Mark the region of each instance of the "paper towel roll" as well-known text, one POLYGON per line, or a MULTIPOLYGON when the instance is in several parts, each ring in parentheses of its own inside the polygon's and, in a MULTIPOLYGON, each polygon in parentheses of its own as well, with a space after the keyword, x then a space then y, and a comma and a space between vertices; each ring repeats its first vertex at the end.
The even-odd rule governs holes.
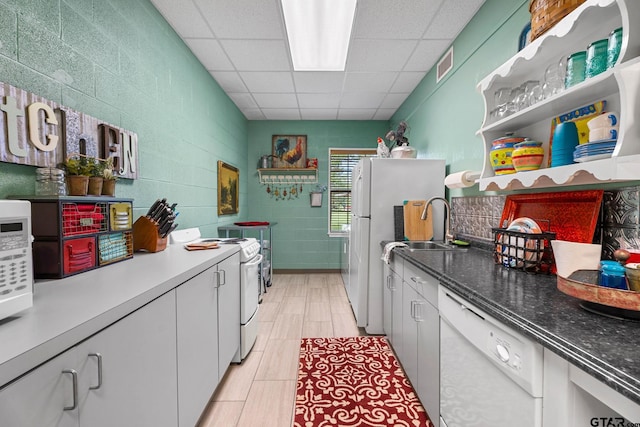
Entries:
POLYGON ((476 180, 480 177, 480 172, 474 172, 467 170, 451 174, 445 177, 444 183, 447 187, 452 189, 457 188, 463 188, 470 187, 476 184, 476 180))

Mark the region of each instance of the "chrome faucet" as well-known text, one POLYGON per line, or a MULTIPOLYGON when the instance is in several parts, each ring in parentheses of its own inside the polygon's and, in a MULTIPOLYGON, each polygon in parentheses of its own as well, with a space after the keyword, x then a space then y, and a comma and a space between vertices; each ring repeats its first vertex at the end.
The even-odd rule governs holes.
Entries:
POLYGON ((426 220, 428 215, 428 207, 436 200, 440 200, 444 202, 446 213, 445 211, 446 216, 445 221, 445 236, 444 240, 447 244, 453 242, 453 236, 450 232, 450 211, 451 211, 449 203, 446 198, 440 197, 432 197, 426 202, 425 207, 423 211, 421 216, 421 220, 426 220))

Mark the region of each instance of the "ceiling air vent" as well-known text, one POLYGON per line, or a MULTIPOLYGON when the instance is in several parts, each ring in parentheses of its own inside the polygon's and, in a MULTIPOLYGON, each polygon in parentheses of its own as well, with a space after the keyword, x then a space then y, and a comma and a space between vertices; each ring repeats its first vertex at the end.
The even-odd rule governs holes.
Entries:
POLYGON ((437 63, 437 78, 436 82, 439 82, 453 67, 453 45, 437 63))

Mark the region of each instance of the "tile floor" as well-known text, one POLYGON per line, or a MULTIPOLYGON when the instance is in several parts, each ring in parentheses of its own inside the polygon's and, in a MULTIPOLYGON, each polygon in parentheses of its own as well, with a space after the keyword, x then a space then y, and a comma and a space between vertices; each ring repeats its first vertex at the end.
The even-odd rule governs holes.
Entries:
POLYGON ((340 273, 330 274, 300 274, 274 275, 273 284, 265 295, 259 309, 259 337, 249 356, 240 365, 232 365, 221 382, 201 418, 198 427, 291 427, 293 416, 300 338, 305 337, 331 337, 364 335, 364 330, 357 328, 340 273))

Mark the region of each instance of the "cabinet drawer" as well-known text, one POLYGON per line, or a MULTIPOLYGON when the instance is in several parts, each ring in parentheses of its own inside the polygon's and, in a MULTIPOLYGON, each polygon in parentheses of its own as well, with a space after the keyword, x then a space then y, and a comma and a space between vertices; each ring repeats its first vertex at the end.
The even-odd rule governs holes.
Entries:
POLYGON ((62 235, 66 237, 69 236, 94 233, 107 231, 107 203, 100 202, 94 203, 86 203, 66 202, 62 204, 62 235))
POLYGON ((133 217, 132 208, 132 204, 127 202, 121 202, 117 203, 109 203, 109 214, 110 230, 114 231, 121 230, 127 230, 132 228, 133 224, 132 215, 133 217))
POLYGON ((438 289, 439 283, 437 279, 420 269, 416 266, 408 262, 404 262, 404 267, 403 280, 411 286, 420 296, 424 298, 436 308, 438 305, 438 289))
POLYGON ((96 242, 94 237, 83 237, 85 238, 71 239, 63 241, 63 268, 64 274, 71 274, 91 269, 96 266, 96 242))
POLYGON ((133 257, 133 236, 132 231, 127 231, 123 232, 118 232, 98 235, 98 262, 100 266, 133 257))

